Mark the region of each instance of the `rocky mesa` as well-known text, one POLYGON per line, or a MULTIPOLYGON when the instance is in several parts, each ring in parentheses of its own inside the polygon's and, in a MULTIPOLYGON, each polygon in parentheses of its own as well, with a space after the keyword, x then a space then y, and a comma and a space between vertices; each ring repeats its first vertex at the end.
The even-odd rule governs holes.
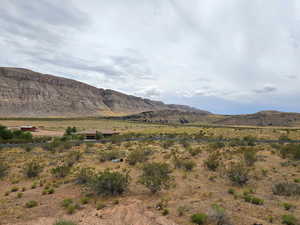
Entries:
POLYGON ((112 90, 97 88, 87 84, 73 80, 59 77, 51 75, 38 73, 27 69, 0 67, 0 117, 36 117, 59 116, 104 116, 127 115, 148 111, 169 110, 191 111, 195 112, 200 110, 187 106, 177 105, 168 105, 161 102, 128 95, 112 90))

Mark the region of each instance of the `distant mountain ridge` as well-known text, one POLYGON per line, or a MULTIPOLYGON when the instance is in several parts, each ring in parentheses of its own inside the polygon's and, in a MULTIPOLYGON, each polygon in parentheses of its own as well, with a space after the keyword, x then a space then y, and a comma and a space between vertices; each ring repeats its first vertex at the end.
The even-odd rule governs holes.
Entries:
POLYGON ((0 117, 31 117, 64 116, 103 116, 126 115, 139 113, 147 111, 170 110, 174 110, 196 112, 206 112, 189 106, 179 105, 169 105, 162 102, 124 94, 113 90, 97 88, 81 82, 65 78, 58 77, 51 75, 38 73, 27 69, 17 68, 0 67, 0 117))

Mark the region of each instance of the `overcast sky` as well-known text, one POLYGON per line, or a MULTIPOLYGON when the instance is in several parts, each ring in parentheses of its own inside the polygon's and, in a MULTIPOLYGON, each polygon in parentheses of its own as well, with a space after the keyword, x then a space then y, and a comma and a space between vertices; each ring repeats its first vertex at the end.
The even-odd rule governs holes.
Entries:
POLYGON ((168 103, 187 104, 216 113, 234 114, 239 113, 249 113, 269 109, 285 111, 300 111, 300 0, 294 0, 87 0, 0 0, 0 66, 7 66, 28 68, 39 72, 57 75, 82 81, 98 87, 112 89, 135 95, 164 101, 168 103))

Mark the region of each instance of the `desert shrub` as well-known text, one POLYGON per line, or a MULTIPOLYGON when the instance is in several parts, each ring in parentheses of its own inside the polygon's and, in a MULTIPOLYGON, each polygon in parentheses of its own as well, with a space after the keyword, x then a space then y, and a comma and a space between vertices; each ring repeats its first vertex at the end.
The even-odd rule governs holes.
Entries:
POLYGON ((244 141, 238 138, 234 138, 233 140, 232 138, 228 144, 230 147, 245 146, 248 144, 244 141))
POLYGON ((62 141, 56 138, 54 140, 49 143, 44 144, 43 147, 44 150, 52 152, 55 152, 58 147, 62 144, 62 141))
POLYGON ((281 136, 277 139, 280 141, 288 141, 291 139, 287 136, 289 135, 281 134, 283 135, 279 135, 281 136))
POLYGON ((76 162, 80 160, 82 154, 78 151, 73 151, 69 153, 66 157, 67 161, 66 159, 66 163, 70 166, 73 166, 76 162))
POLYGON ((100 172, 94 175, 87 184, 89 188, 93 191, 98 195, 109 196, 119 195, 126 191, 128 187, 130 179, 129 174, 128 172, 123 173, 117 172, 113 172, 109 170, 105 170, 102 172, 100 172))
POLYGON ((241 186, 247 183, 249 179, 249 172, 250 172, 248 168, 246 167, 244 163, 240 162, 241 163, 231 163, 230 167, 226 170, 226 173, 228 177, 233 183, 241 186))
POLYGON ((252 136, 247 136, 243 138, 243 142, 247 145, 250 146, 255 146, 256 138, 252 136))
POLYGON ((196 165, 196 163, 194 161, 190 160, 175 158, 173 161, 175 168, 178 168, 183 169, 187 171, 192 171, 193 169, 196 165))
POLYGON ((61 164, 63 165, 59 165, 56 167, 51 169, 51 171, 52 175, 58 178, 63 178, 67 176, 70 172, 71 171, 71 167, 70 166, 66 164, 61 164))
POLYGON ((127 161, 129 165, 135 165, 135 164, 144 162, 148 160, 148 156, 149 154, 143 149, 138 149, 140 150, 135 150, 131 152, 130 153, 127 157, 127 161))
POLYGON ((202 213, 196 213, 198 214, 193 214, 191 217, 191 221, 196 224, 200 225, 204 225, 207 221, 208 220, 208 216, 206 214, 202 213))
POLYGON ((169 214, 169 210, 165 208, 164 210, 163 208, 162 215, 164 215, 165 216, 169 214))
POLYGON ((219 149, 225 147, 225 144, 222 142, 214 142, 216 143, 211 143, 210 146, 211 149, 219 149))
POLYGON ((73 200, 69 198, 65 199, 64 199, 61 204, 63 208, 64 207, 65 208, 69 205, 73 203, 73 200))
POLYGON ((71 221, 64 220, 60 220, 56 222, 52 225, 77 225, 77 224, 71 221))
POLYGON ((283 215, 282 218, 282 224, 291 225, 298 225, 298 221, 296 217, 292 215, 283 215))
POLYGON ((147 187, 152 193, 156 193, 162 189, 168 189, 170 185, 172 180, 171 173, 172 172, 168 164, 164 163, 160 163, 154 162, 152 163, 148 163, 143 166, 143 172, 141 176, 139 178, 139 182, 147 187))
POLYGON ((36 201, 32 200, 31 200, 29 201, 25 204, 26 209, 27 208, 32 208, 37 206, 38 204, 36 201))
POLYGON ((199 155, 202 151, 203 150, 199 147, 195 148, 188 148, 188 150, 191 156, 195 156, 199 155))
POLYGON ((88 183, 93 176, 94 174, 94 169, 90 168, 79 168, 75 173, 75 183, 80 184, 84 184, 88 183))
POLYGON ((37 177, 39 174, 40 173, 42 172, 43 168, 37 161, 32 161, 30 162, 25 164, 24 168, 23 169, 24 174, 29 178, 37 177))
POLYGON ((84 205, 89 203, 90 199, 89 197, 83 197, 80 199, 80 203, 84 205))
POLYGON ((67 206, 66 209, 68 214, 73 214, 76 210, 77 208, 78 210, 79 206, 78 204, 71 204, 67 206))
POLYGON ((245 196, 244 194, 244 198, 245 202, 246 202, 257 205, 263 205, 264 201, 265 200, 249 195, 250 194, 246 194, 245 196))
POLYGON ((7 175, 8 171, 8 165, 2 161, 0 161, 0 179, 1 179, 7 175))
POLYGON ((281 183, 274 184, 272 187, 273 194, 283 196, 287 196, 300 195, 300 184, 294 183, 285 182, 281 182, 281 183))
POLYGON ((253 166, 257 160, 257 158, 256 151, 252 150, 245 150, 243 156, 244 156, 244 160, 247 166, 253 166))
POLYGON ((116 159, 122 158, 124 155, 124 153, 119 150, 109 150, 107 151, 101 151, 99 154, 99 158, 100 162, 110 161, 116 159))
POLYGON ((236 192, 233 188, 229 188, 231 189, 228 189, 228 193, 232 195, 235 195, 236 193, 236 192))
POLYGON ((176 143, 172 140, 170 140, 162 142, 162 146, 164 149, 168 149, 174 145, 176 143))
POLYGON ((295 208, 295 206, 293 204, 289 203, 284 203, 281 205, 285 208, 284 209, 288 211, 289 210, 295 208))
POLYGON ((180 206, 177 208, 177 212, 178 216, 183 216, 188 210, 189 209, 185 206, 180 206))
POLYGON ((212 224, 221 225, 229 225, 231 224, 229 219, 226 213, 224 208, 217 204, 213 204, 210 211, 209 216, 209 220, 214 223, 212 224))
POLYGON ((215 152, 213 154, 212 152, 204 162, 204 164, 209 170, 216 171, 216 170, 219 166, 220 165, 220 161, 219 154, 215 152))
POLYGON ((189 140, 183 139, 180 141, 180 143, 185 149, 189 149, 191 146, 191 144, 187 141, 189 140))
POLYGON ((101 202, 97 202, 96 207, 97 210, 100 210, 106 207, 106 205, 105 204, 101 202))
POLYGON ((280 153, 283 158, 288 158, 296 160, 300 160, 300 145, 298 144, 289 144, 284 146, 280 149, 280 153))
POLYGON ((20 146, 27 152, 31 152, 32 151, 34 147, 29 145, 22 145, 24 146, 20 146))

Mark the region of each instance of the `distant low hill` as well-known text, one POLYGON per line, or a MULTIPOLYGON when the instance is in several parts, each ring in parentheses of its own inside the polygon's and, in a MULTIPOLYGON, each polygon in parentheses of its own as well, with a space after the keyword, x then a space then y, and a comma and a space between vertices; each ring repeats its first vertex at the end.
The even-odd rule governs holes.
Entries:
POLYGON ((224 116, 224 117, 213 122, 214 124, 229 125, 238 125, 259 126, 300 126, 300 113, 291 113, 275 111, 262 111, 257 113, 251 114, 238 115, 228 116, 224 116))
POLYGON ((38 117, 61 116, 65 117, 72 116, 107 116, 126 115, 139 113, 147 111, 170 110, 198 112, 199 110, 188 106, 178 105, 170 105, 160 102, 124 94, 113 90, 107 90, 91 86, 84 83, 73 80, 35 72, 27 69, 0 67, 0 117, 38 117))
POLYGON ((171 110, 159 110, 157 111, 149 111, 127 116, 120 117, 120 119, 126 120, 137 121, 147 122, 158 123, 180 123, 182 124, 194 122, 207 122, 211 113, 206 111, 196 110, 198 111, 193 111, 171 110))

